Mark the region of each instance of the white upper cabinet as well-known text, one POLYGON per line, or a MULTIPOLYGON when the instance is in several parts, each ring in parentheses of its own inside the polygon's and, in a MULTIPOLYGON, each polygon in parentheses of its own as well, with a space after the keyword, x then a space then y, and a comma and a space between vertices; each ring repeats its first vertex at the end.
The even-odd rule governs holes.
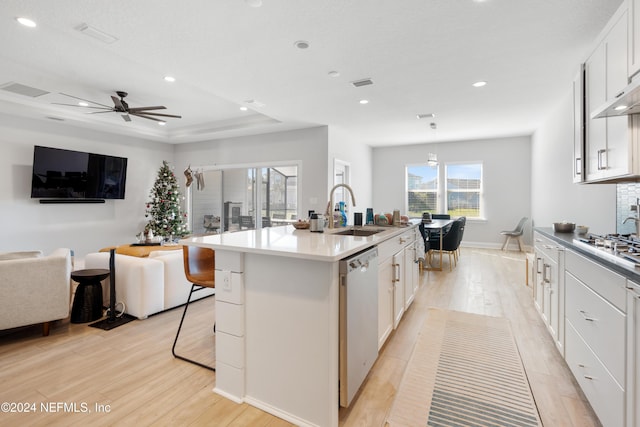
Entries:
POLYGON ((584 110, 584 66, 581 65, 579 71, 574 80, 573 85, 573 89, 574 139, 573 137, 574 147, 573 178, 573 183, 579 183, 584 181, 585 177, 584 170, 584 126, 585 121, 584 110))
POLYGON ((592 119, 591 114, 605 103, 616 98, 628 83, 628 52, 629 36, 628 11, 624 3, 606 27, 600 42, 585 63, 585 105, 586 109, 585 162, 585 181, 589 182, 610 180, 637 175, 640 171, 634 167, 633 156, 636 147, 629 128, 630 116, 600 118, 592 119))
POLYGON ((640 0, 628 0, 629 13, 629 34, 628 65, 628 76, 631 78, 640 71, 640 0))

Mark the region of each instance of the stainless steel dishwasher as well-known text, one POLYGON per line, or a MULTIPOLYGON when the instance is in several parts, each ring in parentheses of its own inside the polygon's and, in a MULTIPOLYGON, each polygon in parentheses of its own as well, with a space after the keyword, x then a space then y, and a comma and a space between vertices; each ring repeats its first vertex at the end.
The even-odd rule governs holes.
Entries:
POLYGON ((340 395, 340 406, 348 407, 350 403, 376 360, 378 355, 378 255, 377 248, 371 248, 340 261, 340 313, 339 317, 340 337, 339 349, 340 395))

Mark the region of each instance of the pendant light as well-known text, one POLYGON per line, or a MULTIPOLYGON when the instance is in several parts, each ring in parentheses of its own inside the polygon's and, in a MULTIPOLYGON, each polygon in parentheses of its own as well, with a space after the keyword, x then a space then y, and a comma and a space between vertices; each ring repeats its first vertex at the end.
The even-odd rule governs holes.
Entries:
MULTIPOLYGON (((427 166, 434 167, 438 165, 437 153, 428 152, 427 162, 427 166)), ((431 128, 434 132, 434 142, 435 140, 435 133, 437 129, 437 126, 435 122, 431 122, 430 125, 431 128)))

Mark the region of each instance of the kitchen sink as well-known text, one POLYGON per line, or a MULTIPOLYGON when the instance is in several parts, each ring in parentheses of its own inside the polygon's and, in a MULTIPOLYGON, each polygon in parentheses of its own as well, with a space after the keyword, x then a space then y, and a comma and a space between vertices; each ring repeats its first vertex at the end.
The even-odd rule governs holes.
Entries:
POLYGON ((334 233, 332 233, 338 235, 357 236, 370 236, 378 233, 384 230, 376 229, 348 229, 346 230, 334 233))

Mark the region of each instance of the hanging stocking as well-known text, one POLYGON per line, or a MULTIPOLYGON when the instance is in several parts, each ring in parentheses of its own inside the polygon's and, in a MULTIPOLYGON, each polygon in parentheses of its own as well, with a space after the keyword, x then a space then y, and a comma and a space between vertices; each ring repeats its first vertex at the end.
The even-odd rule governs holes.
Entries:
POLYGON ((186 187, 189 187, 193 181, 192 170, 191 172, 190 165, 184 172, 186 179, 186 187))

